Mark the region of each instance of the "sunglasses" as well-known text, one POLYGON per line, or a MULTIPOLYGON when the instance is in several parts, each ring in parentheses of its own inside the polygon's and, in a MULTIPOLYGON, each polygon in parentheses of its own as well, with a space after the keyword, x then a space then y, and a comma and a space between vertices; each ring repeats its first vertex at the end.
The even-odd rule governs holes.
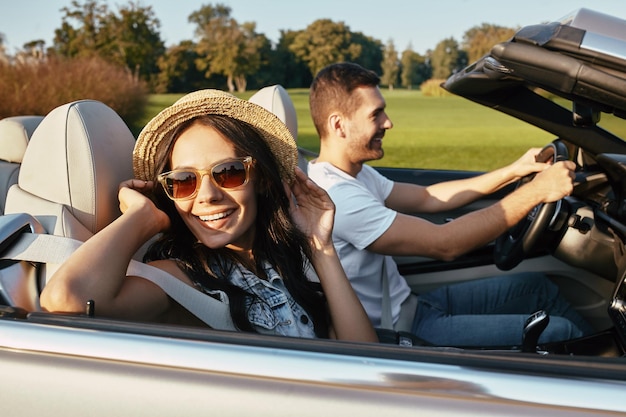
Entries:
POLYGON ((179 200, 190 199, 195 197, 205 175, 209 175, 212 182, 217 186, 223 189, 233 189, 245 185, 249 179, 249 169, 253 162, 251 155, 246 157, 227 159, 218 162, 210 168, 204 170, 190 169, 179 169, 163 173, 158 176, 158 180, 163 187, 168 197, 173 200, 179 200))

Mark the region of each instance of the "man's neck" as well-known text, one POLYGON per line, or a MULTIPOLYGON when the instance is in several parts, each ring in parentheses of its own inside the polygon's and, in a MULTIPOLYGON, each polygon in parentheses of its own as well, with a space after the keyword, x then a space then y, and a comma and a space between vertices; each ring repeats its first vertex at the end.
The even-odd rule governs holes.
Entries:
POLYGON ((351 176, 356 177, 361 170, 364 163, 354 163, 348 160, 340 150, 336 151, 326 148, 322 147, 319 155, 316 159, 316 162, 326 162, 330 164, 351 176))

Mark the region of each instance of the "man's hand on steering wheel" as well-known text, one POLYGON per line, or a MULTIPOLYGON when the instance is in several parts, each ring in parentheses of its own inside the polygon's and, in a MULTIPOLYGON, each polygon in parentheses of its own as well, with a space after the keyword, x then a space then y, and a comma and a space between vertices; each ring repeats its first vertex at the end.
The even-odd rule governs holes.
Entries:
POLYGON ((531 148, 517 160, 510 165, 515 180, 519 180, 525 177, 529 177, 532 178, 532 175, 536 173, 545 170, 549 165, 543 160, 537 160, 537 156, 541 154, 542 148, 531 148))
POLYGON ((536 187, 538 193, 543 196, 543 203, 551 203, 561 199, 570 194, 573 190, 573 181, 575 177, 575 164, 571 161, 560 161, 548 166, 544 171, 537 173, 528 186, 532 186, 536 187))
POLYGON ((494 253, 494 260, 497 267, 503 270, 509 270, 518 265, 536 246, 541 235, 554 223, 556 215, 559 211, 561 206, 561 199, 571 193, 573 189, 573 184, 575 164, 568 160, 568 152, 564 143, 557 140, 543 148, 537 156, 537 162, 550 164, 544 170, 535 174, 531 174, 521 179, 518 186, 536 187, 537 194, 542 196, 542 203, 532 209, 522 221, 496 239, 494 253))

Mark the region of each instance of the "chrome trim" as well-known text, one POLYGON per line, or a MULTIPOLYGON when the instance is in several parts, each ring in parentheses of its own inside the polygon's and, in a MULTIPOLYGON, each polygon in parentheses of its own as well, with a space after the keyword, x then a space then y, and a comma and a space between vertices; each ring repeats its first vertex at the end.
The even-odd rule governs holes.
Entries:
POLYGON ((516 402, 520 403, 626 412, 623 394, 626 389, 626 381, 585 380, 568 377, 549 377, 526 374, 511 375, 510 373, 451 365, 272 348, 237 345, 73 328, 7 320, 0 322, 0 345, 7 349, 25 352, 54 354, 192 370, 246 377, 270 378, 304 383, 329 384, 345 388, 376 388, 377 392, 401 392, 420 396, 445 395, 458 398, 516 402))
POLYGON ((615 38, 587 31, 584 36, 580 46, 582 50, 585 49, 600 53, 608 56, 612 56, 620 59, 626 61, 626 42, 615 38))
POLYGON ((558 217, 561 211, 562 205, 562 200, 557 200, 555 203, 555 209, 549 222, 547 228, 551 230, 556 223, 558 217))

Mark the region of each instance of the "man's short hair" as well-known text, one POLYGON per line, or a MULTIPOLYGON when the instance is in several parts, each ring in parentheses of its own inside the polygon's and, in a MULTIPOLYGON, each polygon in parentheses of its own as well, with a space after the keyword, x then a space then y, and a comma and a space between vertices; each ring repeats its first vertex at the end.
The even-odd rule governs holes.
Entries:
POLYGON ((319 136, 324 138, 327 134, 326 120, 331 112, 339 110, 344 114, 351 115, 360 105, 360 98, 352 94, 355 89, 362 87, 378 87, 381 78, 374 72, 355 63, 347 62, 342 62, 329 65, 318 72, 311 85, 309 100, 311 116, 319 136))

